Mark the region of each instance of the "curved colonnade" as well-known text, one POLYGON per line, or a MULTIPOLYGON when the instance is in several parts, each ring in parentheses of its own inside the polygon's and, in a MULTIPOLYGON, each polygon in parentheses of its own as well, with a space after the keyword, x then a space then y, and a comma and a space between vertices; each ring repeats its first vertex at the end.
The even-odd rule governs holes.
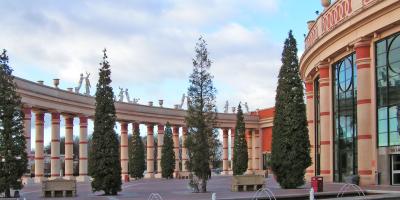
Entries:
MULTIPOLYGON (((44 113, 51 113, 51 178, 60 177, 61 162, 60 161, 60 115, 65 119, 65 171, 64 178, 71 179, 75 178, 79 181, 88 181, 88 165, 87 161, 88 149, 88 119, 94 118, 95 101, 94 97, 88 96, 26 80, 15 76, 15 81, 17 85, 17 93, 21 96, 24 109, 25 117, 24 121, 25 125, 25 134, 29 159, 35 163, 34 178, 34 182, 41 182, 44 178, 44 113), (73 177, 73 136, 74 118, 79 118, 79 177, 73 177), (35 151, 34 155, 30 155, 31 145, 31 136, 32 114, 35 114, 35 151)), ((121 150, 120 157, 122 172, 122 177, 125 181, 128 176, 128 124, 132 122, 132 129, 138 129, 140 124, 145 124, 147 127, 147 170, 145 177, 149 178, 160 177, 160 170, 154 171, 154 158, 150 155, 154 155, 154 127, 157 126, 158 141, 157 168, 160 169, 161 151, 163 140, 164 125, 168 122, 172 125, 173 131, 173 138, 176 161, 175 177, 185 177, 189 174, 184 164, 181 171, 179 167, 179 129, 182 128, 182 140, 186 140, 187 130, 184 119, 187 111, 180 109, 175 109, 119 102, 115 102, 117 120, 121 126, 120 141, 120 146, 121 150)), ((245 114, 246 132, 246 138, 249 143, 249 173, 258 172, 262 170, 260 159, 262 154, 261 147, 260 128, 263 127, 260 123, 259 117, 255 112, 250 115, 245 114)), ((231 134, 231 142, 234 138, 234 129, 236 121, 236 114, 218 113, 217 118, 217 127, 222 129, 223 137, 223 155, 223 174, 229 174, 228 145, 229 131, 231 134)), ((186 148, 182 147, 182 161, 187 160, 186 148)))

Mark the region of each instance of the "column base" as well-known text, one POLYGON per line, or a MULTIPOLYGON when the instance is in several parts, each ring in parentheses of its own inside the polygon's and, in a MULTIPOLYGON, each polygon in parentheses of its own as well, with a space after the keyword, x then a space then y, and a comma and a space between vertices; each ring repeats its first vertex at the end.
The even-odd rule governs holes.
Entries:
POLYGON ((144 177, 145 178, 147 179, 154 178, 154 173, 146 173, 144 177))
POLYGON ((43 179, 44 180, 46 179, 43 177, 34 177, 34 183, 42 183, 43 179))
POLYGON ((375 185, 376 183, 375 176, 369 175, 360 175, 360 183, 359 181, 360 186, 375 185))
POLYGON ((244 173, 247 175, 253 175, 254 173, 254 171, 252 170, 248 170, 244 173))
POLYGON ((77 179, 73 176, 64 176, 63 178, 67 180, 75 180, 77 179))
POLYGON ((160 173, 156 173, 154 176, 154 178, 162 178, 162 174, 160 173))
POLYGON ((30 177, 23 177, 22 180, 23 185, 30 185, 35 183, 34 179, 30 177))
POLYGON ((89 176, 85 175, 81 175, 81 176, 76 177, 76 181, 79 182, 89 182, 90 181, 89 176))
POLYGON ((227 170, 223 170, 221 174, 222 175, 229 175, 229 171, 227 170))

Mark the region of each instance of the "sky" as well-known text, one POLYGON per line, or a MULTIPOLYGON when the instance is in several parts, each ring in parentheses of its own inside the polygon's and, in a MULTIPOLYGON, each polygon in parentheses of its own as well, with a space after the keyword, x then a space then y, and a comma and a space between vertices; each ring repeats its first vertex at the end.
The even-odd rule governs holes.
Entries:
MULTIPOLYGON (((214 77, 213 82, 217 90, 217 105, 219 111, 223 111, 224 103, 229 100, 229 107, 237 106, 239 102, 247 102, 251 110, 273 107, 283 43, 291 28, 297 41, 300 56, 304 48, 304 36, 307 32, 306 22, 317 17, 315 11, 323 11, 319 0, 201 0, 145 0, 141 1, 129 0, 97 1, 81 0, 58 1, 46 0, 1 0, 0 5, 1 18, 0 48, 7 49, 14 75, 32 81, 43 80, 46 85, 52 85, 52 79, 60 78, 60 88, 76 87, 81 73, 90 72, 91 92, 93 96, 98 76, 99 64, 102 58, 102 50, 106 47, 112 72, 111 77, 115 95, 119 93, 119 87, 129 89, 130 98, 140 98, 139 104, 145 104, 149 101, 154 101, 157 106, 159 98, 164 100, 164 107, 171 107, 175 104, 179 104, 183 93, 187 93, 189 75, 192 71, 192 61, 195 45, 201 35, 207 42, 212 64, 210 71, 214 77)), ((50 132, 47 125, 46 136, 50 132)))

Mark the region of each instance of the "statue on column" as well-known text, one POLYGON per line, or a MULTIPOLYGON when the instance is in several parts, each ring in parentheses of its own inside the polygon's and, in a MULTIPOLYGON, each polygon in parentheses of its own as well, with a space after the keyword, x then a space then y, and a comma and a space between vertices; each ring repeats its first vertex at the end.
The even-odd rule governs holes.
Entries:
POLYGON ((249 113, 249 107, 246 101, 244 105, 245 106, 246 112, 247 113, 249 113))
POLYGON ((229 106, 229 102, 227 100, 224 107, 224 113, 228 113, 229 106))
POLYGON ((83 73, 81 73, 80 75, 79 84, 78 82, 78 87, 75 87, 75 92, 78 93, 79 93, 80 88, 81 88, 84 77, 83 78, 83 73))
POLYGON ((125 95, 127 99, 128 103, 131 103, 130 98, 127 87, 125 90, 125 95))
POLYGON ((86 72, 87 77, 86 75, 85 79, 86 87, 85 95, 88 95, 89 97, 90 93, 90 86, 91 88, 89 77, 90 75, 91 74, 86 72))
POLYGON ((123 102, 123 100, 124 94, 123 96, 124 91, 123 88, 119 87, 120 91, 118 96, 119 98, 119 102, 123 102))
POLYGON ((181 110, 183 107, 183 105, 186 97, 185 94, 185 92, 182 97, 180 106, 179 107, 181 110))

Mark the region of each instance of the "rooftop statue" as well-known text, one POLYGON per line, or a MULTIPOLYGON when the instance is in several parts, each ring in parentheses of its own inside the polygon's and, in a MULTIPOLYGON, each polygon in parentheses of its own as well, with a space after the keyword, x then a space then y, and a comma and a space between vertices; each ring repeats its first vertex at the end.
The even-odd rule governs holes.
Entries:
POLYGON ((224 107, 224 113, 228 113, 229 106, 229 102, 227 100, 224 107))
POLYGON ((120 91, 118 96, 119 98, 118 102, 119 100, 119 102, 123 102, 123 100, 124 94, 123 96, 124 91, 123 88, 119 87, 120 91))
POLYGON ((127 87, 125 90, 125 95, 127 99, 128 103, 132 103, 130 100, 130 96, 129 95, 127 87))
MULTIPOLYGON (((91 86, 89 78, 90 75, 91 74, 86 72, 87 77, 86 75, 85 80, 86 88, 85 95, 88 95, 89 97, 90 93, 90 88, 91 86)), ((81 75, 83 75, 82 73, 81 75)))
POLYGON ((181 110, 183 107, 183 105, 186 97, 185 92, 182 96, 181 103, 179 107, 181 110))
POLYGON ((137 104, 140 99, 141 98, 133 98, 133 99, 132 103, 137 104))
POLYGON ((75 87, 75 92, 78 93, 79 93, 80 88, 81 88, 84 77, 83 76, 83 72, 82 74, 81 72, 80 77, 78 84, 78 87, 75 87))
POLYGON ((247 113, 249 113, 249 107, 246 101, 244 105, 245 106, 246 112, 247 113))
POLYGON ((232 113, 236 113, 236 107, 232 107, 232 113))

